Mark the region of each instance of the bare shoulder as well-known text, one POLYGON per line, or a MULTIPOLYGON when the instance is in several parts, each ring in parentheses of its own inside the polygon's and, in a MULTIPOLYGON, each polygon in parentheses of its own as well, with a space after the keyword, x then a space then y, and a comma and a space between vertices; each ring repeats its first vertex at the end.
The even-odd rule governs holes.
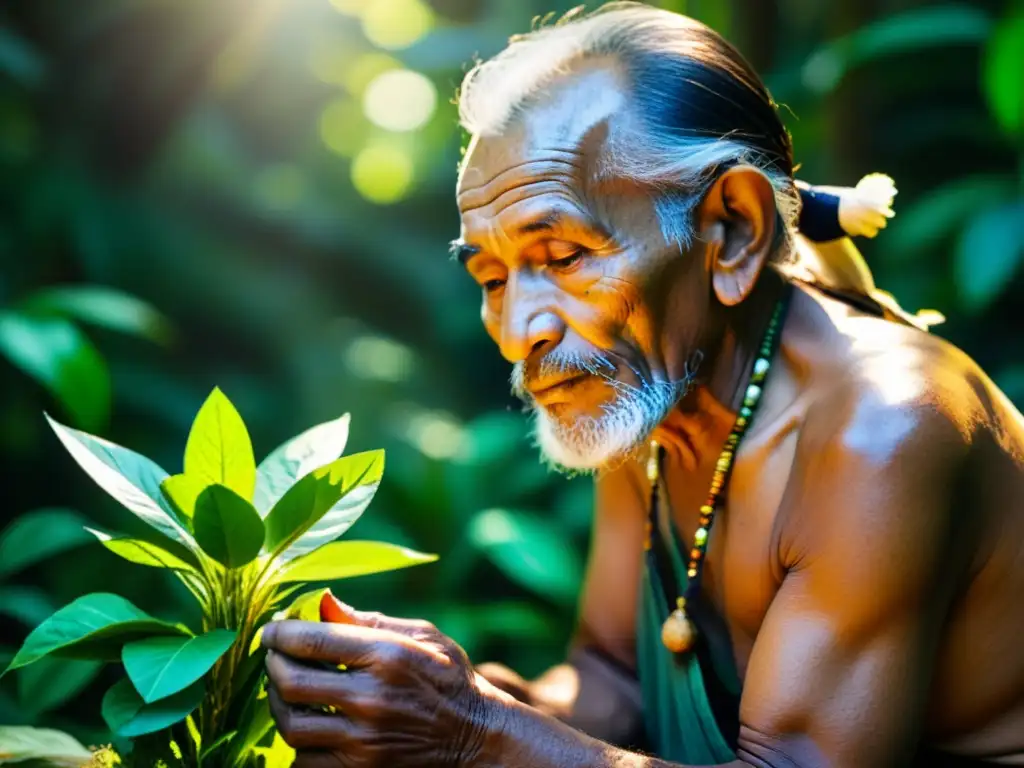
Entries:
POLYGON ((940 460, 948 450, 957 455, 989 431, 1001 429, 1002 423, 1018 414, 978 364, 964 352, 937 335, 873 317, 854 315, 837 322, 838 340, 831 383, 819 389, 808 410, 804 433, 804 448, 816 451, 828 446, 859 454, 874 463, 892 460, 913 446, 928 446, 926 454, 940 460))
POLYGON ((845 348, 832 355, 837 368, 825 385, 817 387, 801 428, 786 496, 780 557, 788 568, 816 554, 827 557, 859 535, 861 544, 887 550, 892 554, 913 550, 919 557, 938 556, 956 525, 954 500, 963 493, 958 485, 973 462, 977 445, 1000 419, 993 409, 994 386, 969 356, 938 337, 893 323, 866 317, 851 317, 839 328, 845 348))

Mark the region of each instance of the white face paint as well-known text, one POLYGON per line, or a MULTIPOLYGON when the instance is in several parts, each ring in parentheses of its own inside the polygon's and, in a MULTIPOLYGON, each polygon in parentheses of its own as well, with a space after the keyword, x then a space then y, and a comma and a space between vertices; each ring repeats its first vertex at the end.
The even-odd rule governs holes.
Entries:
POLYGON ((676 382, 643 382, 638 386, 623 383, 614 377, 615 367, 604 357, 585 359, 578 355, 560 355, 556 352, 543 360, 541 371, 546 375, 585 372, 602 379, 611 387, 615 394, 602 404, 598 415, 577 415, 569 420, 560 419, 531 398, 525 386, 524 368, 521 363, 514 367, 511 379, 512 391, 531 407, 535 416, 535 436, 544 459, 559 471, 578 472, 591 472, 623 460, 644 446, 651 433, 668 415, 689 389, 696 370, 688 369, 686 377, 676 382))

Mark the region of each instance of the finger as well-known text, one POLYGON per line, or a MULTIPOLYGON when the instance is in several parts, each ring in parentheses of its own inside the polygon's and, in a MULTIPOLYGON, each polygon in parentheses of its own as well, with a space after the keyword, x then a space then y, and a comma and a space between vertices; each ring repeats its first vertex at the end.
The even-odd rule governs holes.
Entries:
POLYGON ((344 739, 342 735, 345 729, 345 721, 342 717, 312 712, 294 707, 287 703, 273 687, 269 687, 268 692, 269 706, 278 730, 285 742, 295 749, 308 748, 336 748, 343 743, 344 739))
POLYGON ((371 716, 380 703, 381 695, 377 682, 365 672, 359 671, 334 672, 314 669, 293 660, 275 651, 268 651, 266 665, 270 682, 281 698, 291 704, 335 707, 342 714, 350 718, 360 718, 371 716))
POLYGON ((424 636, 437 633, 436 627, 429 622, 422 620, 391 617, 377 612, 368 612, 360 611, 341 601, 331 593, 325 592, 321 600, 321 621, 336 623, 351 624, 392 631, 419 639, 424 636))
POLYGON ((341 706, 348 697, 349 690, 361 687, 363 676, 353 672, 345 672, 316 669, 296 661, 276 651, 270 650, 267 654, 265 664, 268 676, 276 689, 284 700, 293 704, 311 704, 341 706))
POLYGON ((476 672, 492 685, 521 701, 526 701, 528 696, 528 683, 514 671, 505 665, 497 663, 483 663, 475 667, 476 672))
POLYGON ((345 761, 339 752, 332 751, 312 750, 304 750, 297 752, 295 760, 292 763, 292 768, 346 768, 351 765, 355 765, 355 762, 345 761))
POLYGON ((358 626, 290 620, 269 622, 265 627, 261 641, 264 648, 279 651, 296 659, 322 661, 354 667, 370 663, 375 649, 379 645, 408 642, 405 637, 388 631, 358 626))
POLYGON ((357 626, 287 620, 267 623, 262 638, 262 645, 269 650, 275 650, 301 661, 327 661, 334 665, 342 664, 350 670, 374 667, 382 669, 409 669, 434 663, 445 667, 451 662, 441 649, 432 643, 420 642, 407 636, 387 630, 357 626))

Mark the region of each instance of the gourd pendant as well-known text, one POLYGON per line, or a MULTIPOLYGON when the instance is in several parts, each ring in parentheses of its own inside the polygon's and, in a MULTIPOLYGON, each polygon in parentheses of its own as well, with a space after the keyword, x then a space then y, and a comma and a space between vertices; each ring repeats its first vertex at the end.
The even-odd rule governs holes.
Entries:
POLYGON ((661 636, 663 644, 672 653, 681 654, 690 650, 693 646, 696 639, 696 627, 686 614, 685 607, 685 598, 681 597, 677 601, 677 607, 668 617, 663 624, 661 636))

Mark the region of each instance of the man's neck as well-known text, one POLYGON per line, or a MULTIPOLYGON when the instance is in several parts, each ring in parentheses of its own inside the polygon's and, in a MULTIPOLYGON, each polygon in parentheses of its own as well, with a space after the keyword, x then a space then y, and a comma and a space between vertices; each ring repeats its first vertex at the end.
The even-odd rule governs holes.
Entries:
POLYGON ((653 437, 671 453, 677 455, 685 468, 696 469, 710 456, 717 457, 725 437, 732 427, 746 391, 752 370, 771 317, 786 285, 782 277, 769 268, 761 277, 751 295, 739 305, 732 307, 718 306, 712 325, 715 330, 705 343, 704 358, 693 387, 656 430, 653 437))

